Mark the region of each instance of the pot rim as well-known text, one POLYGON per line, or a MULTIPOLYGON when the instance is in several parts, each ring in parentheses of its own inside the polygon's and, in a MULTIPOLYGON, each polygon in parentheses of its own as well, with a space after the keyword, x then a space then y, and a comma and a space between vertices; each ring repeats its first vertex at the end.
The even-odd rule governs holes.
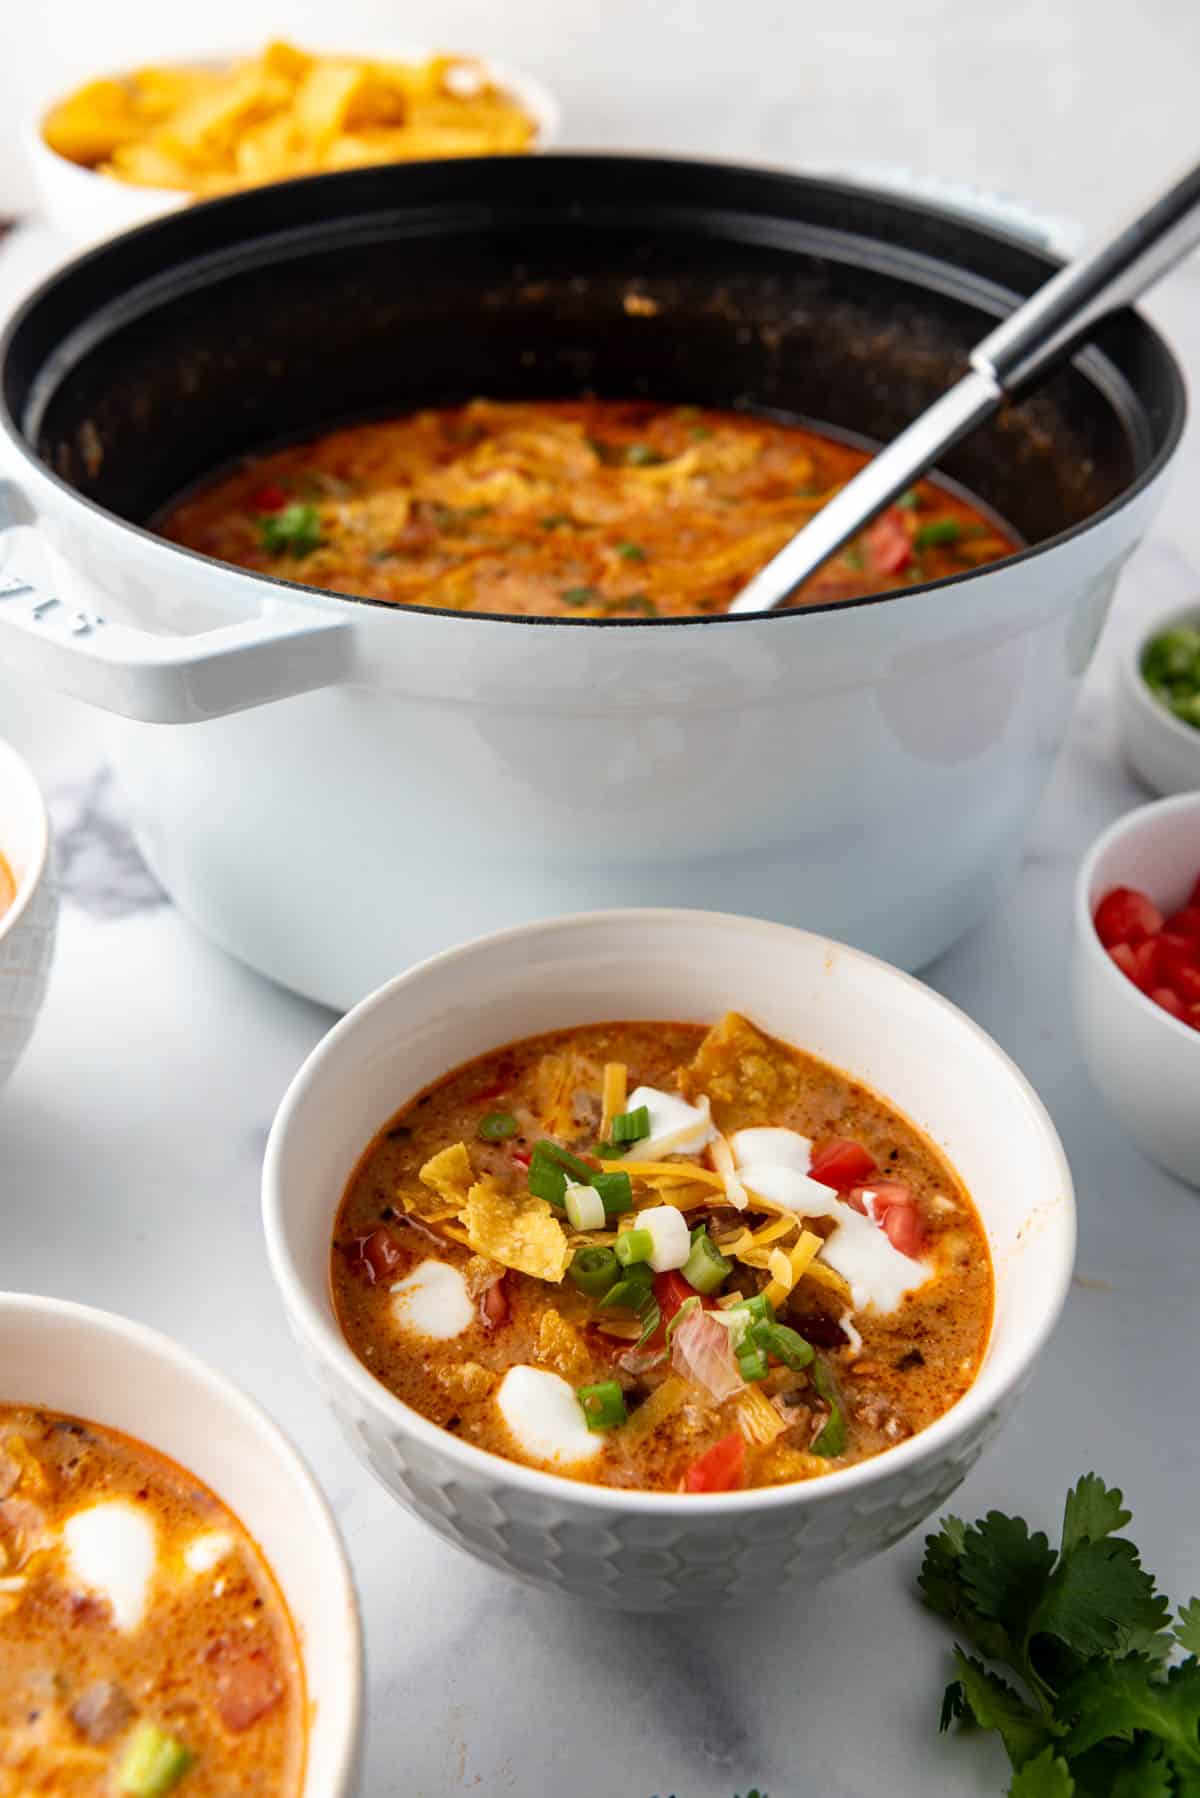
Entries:
MULTIPOLYGON (((294 191, 320 183, 350 185, 379 170, 350 170, 309 176, 211 200, 142 224, 62 263, 28 294, 0 335, 0 432, 30 471, 62 497, 83 507, 104 530, 130 534, 163 563, 164 575, 182 559, 241 578, 266 598, 272 593, 294 595, 323 610, 353 605, 388 614, 414 613, 429 618, 546 629, 656 630, 775 622, 913 600, 966 585, 1053 552, 1116 516, 1148 490, 1169 464, 1181 440, 1187 417, 1187 388, 1180 364, 1162 334, 1135 308, 1126 308, 1161 354, 1173 388, 1171 409, 1161 443, 1129 484, 1101 509, 1034 545, 1027 545, 994 564, 892 591, 794 608, 735 615, 717 614, 631 620, 470 612, 412 603, 403 604, 321 588, 229 564, 164 539, 146 527, 124 519, 77 491, 33 451, 9 407, 2 377, 14 342, 25 324, 63 279, 122 244, 151 233, 186 227, 187 219, 254 204, 264 192, 294 191)), ((536 165, 540 170, 577 161, 625 171, 631 182, 641 165, 722 170, 783 181, 795 188, 864 196, 926 220, 962 216, 953 209, 860 181, 816 175, 748 159, 576 150, 548 154, 455 159, 454 170, 536 165)), ((971 220, 972 233, 1008 246, 1046 265, 1048 278, 1063 263, 1018 233, 971 220)), ((1086 337, 1069 362, 1094 353, 1086 337)), ((403 177, 406 165, 396 165, 386 174, 403 177)))
POLYGON ((316 1045, 292 1079, 273 1120, 262 1168, 262 1217, 270 1270, 293 1329, 302 1335, 324 1369, 351 1389, 362 1406, 468 1474, 521 1488, 527 1495, 601 1511, 680 1517, 746 1514, 792 1506, 817 1506, 830 1497, 851 1502, 888 1478, 941 1458, 1019 1390, 1054 1331, 1070 1289, 1076 1245, 1075 1191, 1065 1151, 1046 1107, 1017 1065, 975 1021, 935 990, 879 958, 815 933, 763 920, 699 909, 642 907, 593 910, 527 923, 471 939, 414 964, 351 1008, 316 1045), (809 1481, 729 1493, 684 1495, 595 1485, 505 1459, 442 1430, 387 1389, 357 1358, 333 1318, 318 1305, 292 1254, 285 1218, 289 1203, 280 1172, 285 1140, 297 1115, 313 1102, 309 1091, 370 1013, 389 1007, 412 982, 483 952, 537 936, 566 936, 617 919, 631 928, 697 925, 758 937, 764 944, 803 936, 835 956, 866 965, 875 975, 915 989, 923 1005, 941 1013, 977 1040, 1017 1098, 1028 1106, 1044 1138, 1049 1181, 1063 1195, 1056 1242, 1047 1247, 1054 1271, 1040 1306, 1025 1321, 1014 1365, 1007 1375, 988 1378, 995 1326, 975 1381, 955 1404, 912 1438, 869 1459, 809 1481))

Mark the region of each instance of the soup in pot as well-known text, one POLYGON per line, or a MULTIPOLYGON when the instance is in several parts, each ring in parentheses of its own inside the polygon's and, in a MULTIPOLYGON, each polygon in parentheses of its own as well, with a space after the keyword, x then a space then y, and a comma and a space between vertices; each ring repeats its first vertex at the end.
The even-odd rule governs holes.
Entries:
POLYGON ((330 1271, 336 1312, 350 1348, 391 1392, 459 1439, 513 1460, 605 1486, 707 1492, 807 1480, 880 1454, 930 1424, 966 1392, 980 1367, 990 1328, 994 1285, 986 1236, 968 1195, 948 1162, 896 1108, 849 1076, 731 1014, 709 1030, 683 1023, 615 1023, 565 1030, 514 1043, 456 1070, 404 1106, 370 1146, 350 1181, 337 1216, 330 1271))
MULTIPOLYGON (((606 400, 515 402, 475 401, 467 405, 349 427, 247 461, 176 504, 160 523, 164 536, 214 558, 332 591, 388 602, 503 615, 638 619, 723 613, 748 581, 868 460, 867 452, 800 426, 731 411, 606 400)), ((1011 553, 1016 540, 983 509, 932 481, 922 481, 798 590, 795 604, 815 604, 874 594, 965 572, 1011 553)))
POLYGON ((22 1405, 0 1404, 0 1798, 53 1792, 57 1798, 161 1798, 297 1798, 303 1779, 306 1725, 303 1675, 288 1611, 262 1555, 234 1515, 192 1475, 139 1442, 90 1422, 22 1405))

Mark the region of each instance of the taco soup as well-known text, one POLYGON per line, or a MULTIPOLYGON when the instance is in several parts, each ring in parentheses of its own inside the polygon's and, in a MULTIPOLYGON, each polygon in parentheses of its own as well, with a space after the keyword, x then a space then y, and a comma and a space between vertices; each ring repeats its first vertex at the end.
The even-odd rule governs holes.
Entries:
POLYGON ((305 1692, 297 1646, 284 1602, 258 1549, 231 1512, 190 1474, 143 1444, 90 1422, 22 1405, 0 1404, 0 1798, 52 1792, 65 1798, 161 1798, 295 1798, 302 1784, 305 1754, 305 1692))
POLYGON ((685 1023, 608 1022, 517 1041, 452 1072, 406 1105, 373 1141, 351 1178, 337 1215, 330 1270, 336 1314, 351 1349, 391 1392, 443 1429, 497 1455, 587 1482, 652 1491, 712 1492, 811 1479, 879 1454, 932 1423, 966 1392, 980 1367, 990 1328, 994 1283, 985 1233, 961 1181, 926 1137, 885 1100, 845 1074, 730 1014, 710 1029, 685 1023))
MULTIPOLYGON (((777 419, 708 408, 591 399, 501 403, 486 401, 353 426, 249 460, 176 504, 160 523, 164 536, 213 558, 344 594, 474 613, 636 619, 722 613, 751 577, 867 462, 865 450, 777 419)), ((803 586, 795 603, 814 604, 873 594, 966 572, 1011 553, 1016 541, 992 516, 936 482, 922 481, 803 586)))

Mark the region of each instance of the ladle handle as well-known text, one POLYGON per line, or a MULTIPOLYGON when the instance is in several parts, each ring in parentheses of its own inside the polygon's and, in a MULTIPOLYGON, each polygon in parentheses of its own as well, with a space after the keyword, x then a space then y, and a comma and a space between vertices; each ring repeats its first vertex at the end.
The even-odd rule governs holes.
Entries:
POLYGON ((1064 268, 976 346, 969 359, 976 370, 992 377, 1006 394, 1037 376, 1105 315, 1131 303, 1200 242, 1200 167, 1198 163, 1149 206, 1064 268))

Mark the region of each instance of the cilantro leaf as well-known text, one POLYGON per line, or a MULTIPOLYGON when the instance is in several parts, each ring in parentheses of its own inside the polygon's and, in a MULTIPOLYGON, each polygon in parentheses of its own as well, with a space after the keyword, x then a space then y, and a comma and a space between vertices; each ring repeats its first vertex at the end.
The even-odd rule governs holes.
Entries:
POLYGON ((1015 1775, 1009 1789, 1009 1798, 1074 1798, 1076 1787, 1067 1763, 1048 1746, 1042 1753, 1025 1763, 1015 1775))
POLYGON ((1174 1638, 1178 1645, 1191 1655, 1200 1656, 1200 1598, 1194 1598, 1180 1608, 1174 1632, 1174 1638))
POLYGON ((965 1530, 960 1566, 964 1585, 978 1614, 1001 1625, 1012 1644, 1024 1643, 1030 1623, 1044 1596, 1056 1558, 1043 1532, 1030 1533, 1025 1521, 992 1510, 985 1519, 965 1530))
POLYGON ((954 1622, 979 1650, 990 1658, 1012 1663, 1012 1646, 1003 1626, 977 1612, 963 1579, 962 1560, 967 1527, 959 1518, 949 1515, 944 1518, 939 1532, 926 1538, 925 1553, 919 1579, 925 1603, 933 1611, 954 1622))
POLYGON ((972 1720, 982 1728, 996 1730, 1003 1742, 1013 1767, 1018 1767, 1035 1755, 1047 1743, 1047 1725, 1008 1683, 988 1670, 981 1662, 967 1656, 956 1647, 955 1662, 958 1679, 949 1690, 958 1692, 952 1716, 972 1720))
POLYGON ((1060 1694, 1058 1713, 1071 1726, 1061 1748, 1069 1756, 1080 1755, 1103 1741, 1131 1741, 1139 1731, 1158 1737, 1181 1769, 1200 1773, 1200 1663, 1192 1659, 1170 1670, 1164 1680, 1155 1662, 1143 1655, 1130 1655, 1118 1660, 1095 1660, 1060 1694))
POLYGON ((1065 1506, 1061 1550, 1062 1557, 1067 1559, 1082 1542, 1097 1542, 1123 1528, 1131 1521, 1131 1513, 1123 1508, 1123 1494, 1116 1488, 1106 1488, 1103 1481, 1094 1472, 1083 1476, 1068 1494, 1065 1506))
POLYGON ((1140 1652, 1162 1659, 1171 1642, 1164 1632, 1170 1616, 1166 1599, 1156 1592, 1154 1578, 1142 1568, 1136 1547, 1126 1539, 1109 1537, 1099 1540, 1082 1540, 1069 1555, 1064 1552, 1029 1623, 1029 1637, 1048 1636, 1056 1638, 1077 1659, 1038 1660, 1039 1671, 1057 1682, 1093 1656, 1140 1652))
POLYGON ((1170 1768, 1160 1746, 1144 1739, 1138 1745, 1131 1756, 1125 1759, 1116 1773, 1109 1790, 1108 1798, 1171 1798, 1176 1789, 1173 1782, 1170 1768))

